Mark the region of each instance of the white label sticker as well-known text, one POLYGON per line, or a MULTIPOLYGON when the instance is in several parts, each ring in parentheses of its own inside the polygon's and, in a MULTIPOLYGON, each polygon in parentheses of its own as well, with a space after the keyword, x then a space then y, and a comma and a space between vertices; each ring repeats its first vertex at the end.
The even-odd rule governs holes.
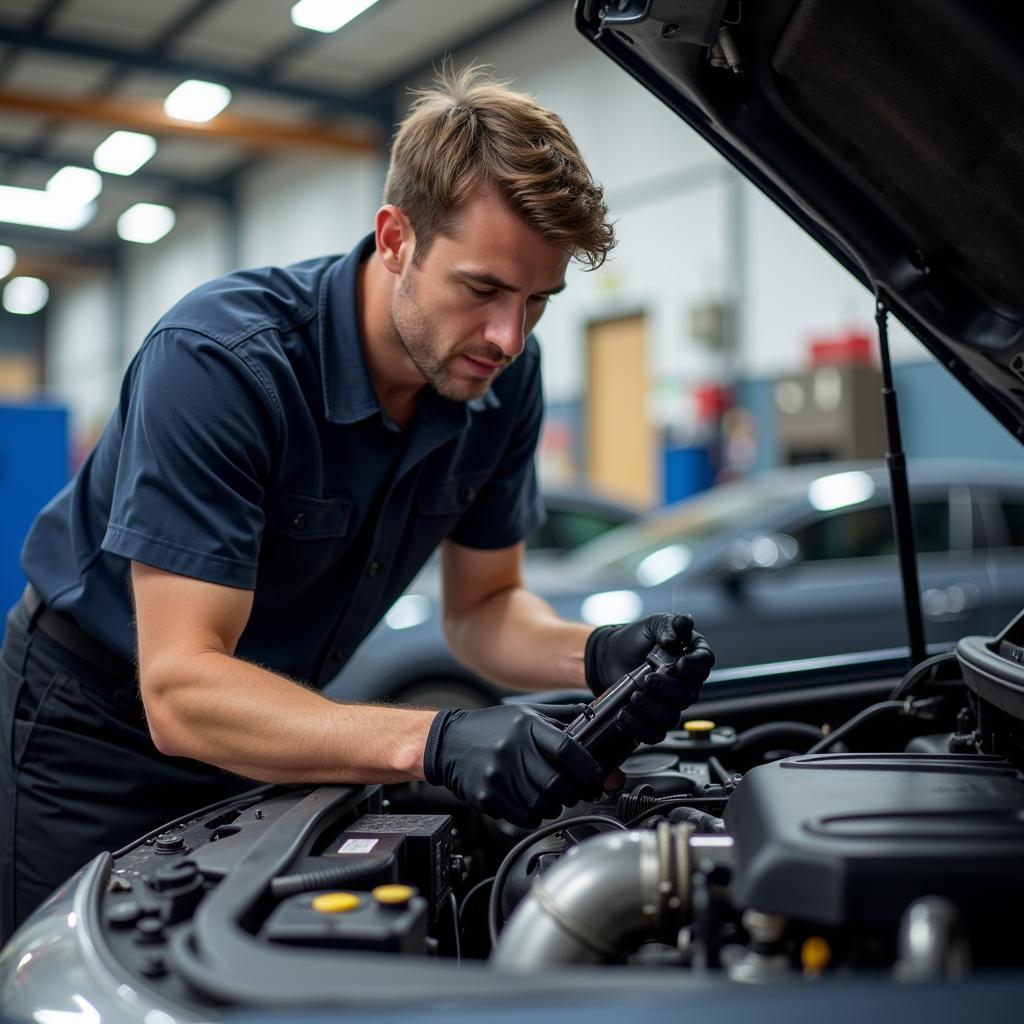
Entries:
POLYGON ((337 851, 338 854, 361 854, 370 852, 377 844, 379 840, 375 838, 353 838, 345 841, 337 851))

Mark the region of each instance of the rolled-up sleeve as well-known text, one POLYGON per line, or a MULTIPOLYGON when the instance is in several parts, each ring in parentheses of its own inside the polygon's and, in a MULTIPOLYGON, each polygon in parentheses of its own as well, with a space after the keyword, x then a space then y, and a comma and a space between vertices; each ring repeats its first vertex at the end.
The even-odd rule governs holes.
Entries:
POLYGON ((276 441, 277 417, 274 399, 239 351, 194 331, 169 327, 149 338, 126 378, 121 400, 123 439, 114 486, 109 523, 101 546, 106 551, 175 573, 238 588, 255 589, 264 518, 262 505, 276 441))
POLYGON ((468 547, 483 549, 495 549, 512 545, 526 539, 545 522, 546 516, 537 486, 534 458, 543 419, 543 406, 539 352, 533 341, 528 352, 531 367, 523 376, 521 389, 513 398, 503 397, 502 402, 514 401, 519 414, 501 458, 495 470, 450 534, 451 540, 468 547))

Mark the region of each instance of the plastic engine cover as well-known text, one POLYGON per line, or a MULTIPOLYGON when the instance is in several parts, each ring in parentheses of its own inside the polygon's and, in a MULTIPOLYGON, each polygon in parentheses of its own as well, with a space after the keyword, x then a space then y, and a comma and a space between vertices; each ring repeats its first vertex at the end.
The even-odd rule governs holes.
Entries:
POLYGON ((1001 758, 978 755, 885 754, 823 754, 791 758, 751 769, 731 797, 725 817, 728 832, 735 838, 732 898, 736 905, 826 924, 895 922, 910 902, 927 895, 942 895, 953 901, 974 925, 1020 913, 1024 901, 1024 776, 1001 758))

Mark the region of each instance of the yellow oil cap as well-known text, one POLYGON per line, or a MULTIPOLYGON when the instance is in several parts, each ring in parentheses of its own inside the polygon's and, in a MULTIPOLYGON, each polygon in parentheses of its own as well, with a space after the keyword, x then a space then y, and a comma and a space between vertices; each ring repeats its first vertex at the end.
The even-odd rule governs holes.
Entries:
POLYGON ((312 909, 322 913, 344 913, 356 909, 360 904, 359 897, 352 893, 344 892, 334 892, 318 895, 312 901, 312 909))
POLYGON ((683 729, 688 732, 693 733, 707 733, 713 731, 716 726, 715 722, 708 720, 690 720, 683 723, 683 729))
POLYGON ((803 943, 801 949, 801 963, 806 974, 819 974, 827 967, 831 959, 830 945, 825 938, 818 936, 810 936, 803 943))
POLYGON ((407 904, 415 894, 416 890, 410 886, 399 884, 386 884, 378 886, 372 890, 372 895, 377 903, 390 906, 401 906, 407 904))

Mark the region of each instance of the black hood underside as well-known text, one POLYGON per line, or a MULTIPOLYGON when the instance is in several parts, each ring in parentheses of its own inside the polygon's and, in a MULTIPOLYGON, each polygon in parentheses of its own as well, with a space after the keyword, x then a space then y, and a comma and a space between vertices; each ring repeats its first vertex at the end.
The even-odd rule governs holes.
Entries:
POLYGON ((579 0, 576 17, 579 30, 679 114, 887 304, 902 322, 1019 439, 1024 440, 1024 23, 1018 5, 981 0, 673 0, 579 0))

